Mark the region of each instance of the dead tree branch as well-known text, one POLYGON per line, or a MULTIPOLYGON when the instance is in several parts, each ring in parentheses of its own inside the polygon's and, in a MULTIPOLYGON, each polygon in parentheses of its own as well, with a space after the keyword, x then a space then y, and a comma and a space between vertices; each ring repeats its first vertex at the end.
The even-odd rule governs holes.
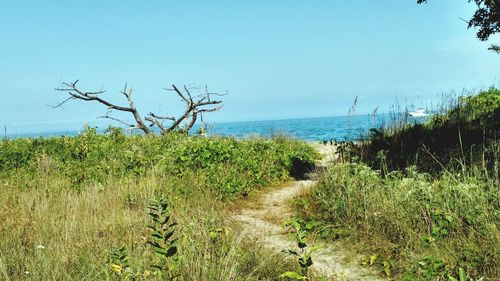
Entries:
POLYGON ((130 128, 137 128, 137 126, 126 122, 120 119, 110 116, 109 113, 103 116, 99 116, 98 118, 105 119, 109 119, 122 124, 130 128))
MULTIPOLYGON (((94 102, 97 102, 106 106, 108 110, 108 113, 113 110, 131 113, 135 119, 136 125, 132 126, 142 130, 146 134, 152 134, 153 132, 149 127, 145 125, 132 100, 132 89, 127 89, 127 85, 125 85, 124 89, 121 93, 127 98, 128 104, 130 106, 122 106, 114 104, 98 96, 106 92, 105 91, 91 92, 85 92, 79 89, 77 85, 79 79, 74 82, 70 83, 64 82, 60 88, 56 88, 56 91, 67 93, 70 97, 53 107, 60 107, 70 100, 78 99, 79 100, 94 102)), ((109 116, 108 114, 102 117, 126 124, 131 127, 131 125, 125 122, 109 116)))
POLYGON ((151 128, 156 126, 162 135, 172 131, 179 130, 187 133, 195 124, 200 113, 213 112, 220 110, 222 101, 218 100, 213 100, 212 96, 220 97, 228 94, 211 93, 205 86, 205 93, 197 96, 193 96, 190 89, 185 85, 182 91, 174 85, 168 90, 176 93, 185 105, 185 110, 179 117, 169 116, 162 116, 151 112, 143 119, 139 113, 132 99, 132 89, 128 89, 127 84, 120 93, 124 95, 129 106, 123 106, 112 103, 100 96, 106 91, 88 92, 80 90, 77 85, 80 80, 70 83, 65 82, 59 87, 54 90, 65 93, 69 95, 66 99, 51 107, 58 108, 72 100, 80 100, 100 103, 107 107, 108 111, 106 115, 98 117, 109 119, 122 124, 130 128, 136 128, 141 130, 146 134, 155 134, 151 128), (135 124, 131 124, 127 122, 110 115, 112 111, 130 112, 135 120, 135 124), (185 121, 185 127, 180 126, 185 121), (143 121, 150 122, 149 126, 143 121), (172 122, 166 125, 165 122, 172 122))
POLYGON ((185 110, 183 114, 177 118, 172 120, 173 122, 167 130, 173 130, 180 127, 180 124, 184 121, 186 122, 186 126, 181 129, 187 132, 193 127, 196 122, 199 113, 208 112, 214 112, 220 110, 223 106, 216 106, 223 102, 219 100, 212 100, 211 95, 223 96, 223 94, 209 93, 207 87, 204 95, 193 96, 188 88, 184 85, 184 92, 180 91, 175 85, 172 85, 172 88, 166 90, 175 92, 181 99, 185 104, 185 110))

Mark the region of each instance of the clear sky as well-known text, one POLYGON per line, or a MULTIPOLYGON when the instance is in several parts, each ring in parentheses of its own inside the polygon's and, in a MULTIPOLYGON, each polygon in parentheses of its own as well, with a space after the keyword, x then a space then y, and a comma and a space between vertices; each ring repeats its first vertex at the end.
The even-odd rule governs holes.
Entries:
POLYGON ((500 82, 500 56, 487 50, 488 44, 500 42, 498 35, 489 42, 479 42, 460 18, 469 19, 476 7, 465 0, 435 0, 426 5, 417 5, 416 0, 354 1, 260 1, 218 1, 127 1, 96 0, 78 1, 17 1, 0 1, 0 124, 14 127, 58 128, 57 122, 84 123, 106 112, 101 105, 75 101, 60 109, 53 109, 47 106, 65 98, 53 90, 63 81, 80 80, 80 86, 87 90, 105 89, 110 99, 120 103, 123 97, 118 92, 127 81, 134 88, 136 103, 144 114, 153 111, 172 114, 180 110, 180 102, 162 89, 171 84, 207 85, 213 91, 228 91, 223 110, 206 118, 212 121, 237 121, 345 115, 355 95, 359 95, 359 112, 369 112, 378 105, 383 112, 397 99, 424 106, 443 92, 483 89, 500 82))

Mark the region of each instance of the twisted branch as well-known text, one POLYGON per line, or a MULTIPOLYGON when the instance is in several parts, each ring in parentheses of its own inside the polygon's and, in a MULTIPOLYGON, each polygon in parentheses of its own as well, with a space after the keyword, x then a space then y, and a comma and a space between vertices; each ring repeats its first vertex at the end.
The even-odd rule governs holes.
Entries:
POLYGON ((220 110, 222 101, 218 100, 213 100, 211 96, 215 96, 220 97, 228 94, 211 93, 205 86, 205 93, 197 96, 193 96, 189 88, 184 86, 182 91, 174 85, 169 89, 166 90, 175 92, 181 99, 185 106, 185 110, 179 117, 167 116, 162 116, 151 112, 143 119, 150 123, 149 126, 145 124, 132 99, 132 89, 129 89, 126 84, 124 88, 120 93, 124 95, 129 106, 123 106, 112 103, 99 96, 106 92, 102 90, 95 92, 86 92, 79 89, 77 85, 79 79, 72 83, 64 82, 60 88, 56 88, 55 91, 64 92, 70 96, 52 107, 57 109, 72 100, 79 100, 95 102, 105 105, 108 111, 106 115, 98 117, 112 120, 120 123, 130 128, 136 128, 141 130, 146 134, 154 134, 152 127, 158 127, 162 135, 175 130, 181 130, 187 133, 195 124, 200 113, 213 112, 220 110), (109 115, 113 110, 131 113, 135 121, 134 125, 109 115), (186 128, 180 128, 181 123, 186 121, 186 128), (166 120, 172 123, 169 125, 165 125, 166 120))

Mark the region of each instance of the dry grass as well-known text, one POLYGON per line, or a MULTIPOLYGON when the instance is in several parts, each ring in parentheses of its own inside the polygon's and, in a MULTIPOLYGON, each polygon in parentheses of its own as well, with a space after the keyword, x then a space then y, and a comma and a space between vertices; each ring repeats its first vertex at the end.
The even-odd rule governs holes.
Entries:
POLYGON ((95 130, 89 128, 79 136, 31 139, 0 140, 0 270, 0 280, 93 280, 124 279, 124 273, 119 279, 111 269, 111 253, 117 253, 116 249, 124 247, 129 261, 126 271, 118 270, 132 276, 134 280, 150 280, 161 279, 151 268, 158 258, 146 242, 150 238, 148 206, 151 200, 160 197, 166 198, 173 218, 178 224, 175 228, 175 235, 178 239, 179 261, 175 270, 185 280, 240 280, 273 279, 293 267, 274 254, 257 246, 251 241, 244 241, 239 229, 224 222, 231 201, 263 185, 277 184, 289 178, 294 161, 308 163, 314 160, 316 152, 305 143, 281 137, 270 139, 237 140, 229 138, 198 138, 175 134, 162 137, 126 136, 116 132, 106 135, 97 134, 95 130))
POLYGON ((314 231, 320 236, 329 239, 343 239, 354 244, 360 253, 367 255, 367 264, 372 256, 376 255, 373 266, 397 279, 406 280, 446 280, 450 276, 457 276, 461 268, 474 278, 484 277, 484 280, 498 280, 499 272, 498 265, 500 233, 498 229, 498 186, 494 181, 475 176, 462 175, 459 181, 445 173, 437 179, 408 168, 406 175, 395 172, 384 178, 379 173, 361 164, 350 163, 336 165, 327 172, 311 195, 301 199, 297 205, 305 222, 316 222, 314 231))
POLYGON ((23 181, 1 180, 0 209, 0 276, 6 280, 105 280, 113 277, 108 260, 108 252, 115 247, 126 246, 132 266, 141 278, 147 279, 150 272, 148 265, 151 255, 146 243, 148 218, 146 210, 148 202, 157 195, 162 195, 169 199, 174 218, 179 224, 177 231, 179 238, 180 271, 186 280, 234 280, 238 277, 245 279, 277 277, 285 269, 278 257, 243 240, 236 230, 226 226, 223 220, 226 211, 223 204, 204 191, 203 180, 195 175, 181 179, 171 178, 158 178, 154 174, 138 179, 108 179, 106 183, 87 186, 80 191, 64 189, 65 183, 57 178, 41 178, 34 180, 40 188, 25 189, 23 181), (187 189, 182 192, 178 189, 187 189))

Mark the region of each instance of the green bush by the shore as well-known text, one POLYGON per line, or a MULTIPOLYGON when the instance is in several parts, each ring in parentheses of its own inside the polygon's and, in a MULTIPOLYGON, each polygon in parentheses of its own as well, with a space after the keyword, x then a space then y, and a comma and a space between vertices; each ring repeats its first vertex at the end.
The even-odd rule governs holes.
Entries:
MULTIPOLYGON (((420 124, 414 124, 397 122, 397 126, 384 128, 380 130, 374 129, 368 141, 359 146, 359 153, 365 162, 376 169, 403 170, 408 166, 415 165, 421 171, 439 174, 444 168, 455 169, 461 169, 465 167, 480 166, 483 172, 489 171, 493 172, 495 163, 498 149, 497 145, 500 129, 500 89, 491 88, 476 95, 460 97, 456 100, 449 100, 450 105, 446 105, 447 111, 432 116, 428 123, 420 124)), ((498 177, 498 169, 497 175, 489 174, 498 177)))
POLYGON ((468 280, 500 280, 500 176, 500 90, 493 88, 474 96, 462 97, 445 112, 432 116, 428 122, 423 124, 411 124, 400 122, 398 126, 373 131, 369 139, 356 145, 347 143, 341 144, 338 149, 339 162, 325 172, 318 185, 311 194, 297 200, 298 220, 310 226, 311 231, 326 239, 343 240, 365 257, 363 265, 376 268, 383 274, 397 280, 468 280))
POLYGON ((181 177, 190 173, 195 173, 206 180, 211 192, 223 199, 229 199, 234 196, 248 191, 257 186, 269 185, 287 179, 292 171, 294 162, 312 164, 317 153, 303 142, 281 137, 270 139, 254 139, 240 140, 224 137, 190 137, 175 133, 164 136, 126 136, 116 129, 112 130, 107 134, 97 134, 95 129, 87 128, 83 133, 75 137, 63 137, 18 139, 0 141, 0 177, 23 177, 27 186, 48 168, 54 176, 68 181, 66 187, 72 189, 80 189, 84 184, 100 182, 117 177, 138 177, 153 173, 157 175, 181 177))

